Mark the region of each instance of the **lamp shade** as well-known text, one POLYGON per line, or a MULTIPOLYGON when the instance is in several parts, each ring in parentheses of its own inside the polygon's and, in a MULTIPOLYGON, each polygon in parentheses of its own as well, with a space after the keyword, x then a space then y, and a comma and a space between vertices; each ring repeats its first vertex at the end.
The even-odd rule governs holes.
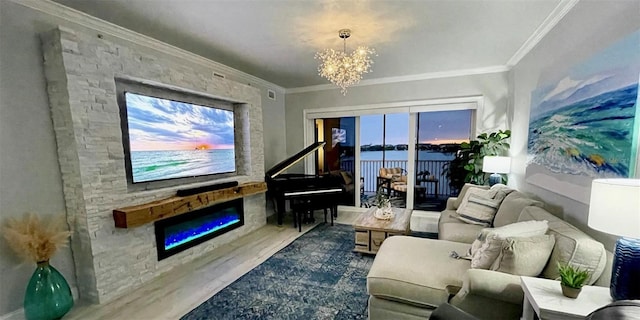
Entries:
POLYGON ((595 179, 592 183, 589 214, 588 217, 588 226, 593 229, 619 236, 636 238, 640 238, 640 179, 595 179))
POLYGON ((511 164, 511 158, 502 156, 485 156, 483 159, 483 171, 489 173, 509 173, 511 164))

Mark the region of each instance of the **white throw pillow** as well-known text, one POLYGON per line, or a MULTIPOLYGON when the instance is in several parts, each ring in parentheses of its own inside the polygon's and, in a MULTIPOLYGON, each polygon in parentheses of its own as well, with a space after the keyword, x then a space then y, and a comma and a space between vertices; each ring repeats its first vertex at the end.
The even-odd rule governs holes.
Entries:
POLYGON ((462 258, 470 260, 473 256, 481 247, 485 240, 487 235, 494 228, 483 228, 478 234, 476 238, 471 245, 471 246, 467 252, 466 256, 462 257, 462 258))
POLYGON ((547 264, 555 243, 555 237, 552 235, 544 235, 529 237, 507 237, 502 243, 502 247, 499 255, 492 265, 491 270, 522 276, 528 276, 535 277, 539 275, 547 264))
POLYGON ((485 230, 489 230, 481 244, 479 249, 474 252, 471 258, 471 268, 482 269, 489 269, 500 253, 503 240, 509 237, 529 237, 541 235, 544 235, 548 229, 548 223, 546 220, 538 221, 533 220, 531 221, 526 221, 510 224, 502 227, 490 229, 484 229, 481 231, 480 238, 485 230))

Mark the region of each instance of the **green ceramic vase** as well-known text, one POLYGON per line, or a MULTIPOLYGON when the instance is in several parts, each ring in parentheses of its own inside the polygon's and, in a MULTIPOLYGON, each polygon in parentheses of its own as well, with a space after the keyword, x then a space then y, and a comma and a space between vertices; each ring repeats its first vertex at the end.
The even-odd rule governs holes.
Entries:
POLYGON ((74 303, 70 288, 64 277, 54 267, 50 266, 49 261, 39 262, 30 280, 25 293, 24 305, 25 315, 27 320, 45 320, 60 319, 70 310, 74 303))

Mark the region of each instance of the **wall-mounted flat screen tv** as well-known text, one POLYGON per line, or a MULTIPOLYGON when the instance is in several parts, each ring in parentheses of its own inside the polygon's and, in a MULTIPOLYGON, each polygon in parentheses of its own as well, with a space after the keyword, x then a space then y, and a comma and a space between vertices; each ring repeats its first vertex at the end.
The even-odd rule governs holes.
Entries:
POLYGON ((165 99, 125 91, 126 118, 127 126, 125 133, 128 138, 128 151, 126 157, 129 165, 128 170, 134 183, 236 172, 234 141, 234 116, 233 111, 207 106, 165 99))

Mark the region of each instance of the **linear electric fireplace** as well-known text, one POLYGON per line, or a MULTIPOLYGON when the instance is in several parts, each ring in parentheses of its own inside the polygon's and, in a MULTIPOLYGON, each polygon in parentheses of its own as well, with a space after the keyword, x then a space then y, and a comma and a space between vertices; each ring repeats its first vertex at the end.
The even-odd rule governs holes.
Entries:
POLYGON ((185 214, 155 222, 155 229, 158 259, 161 260, 222 234, 230 231, 244 225, 243 198, 200 209, 186 214, 185 214))

